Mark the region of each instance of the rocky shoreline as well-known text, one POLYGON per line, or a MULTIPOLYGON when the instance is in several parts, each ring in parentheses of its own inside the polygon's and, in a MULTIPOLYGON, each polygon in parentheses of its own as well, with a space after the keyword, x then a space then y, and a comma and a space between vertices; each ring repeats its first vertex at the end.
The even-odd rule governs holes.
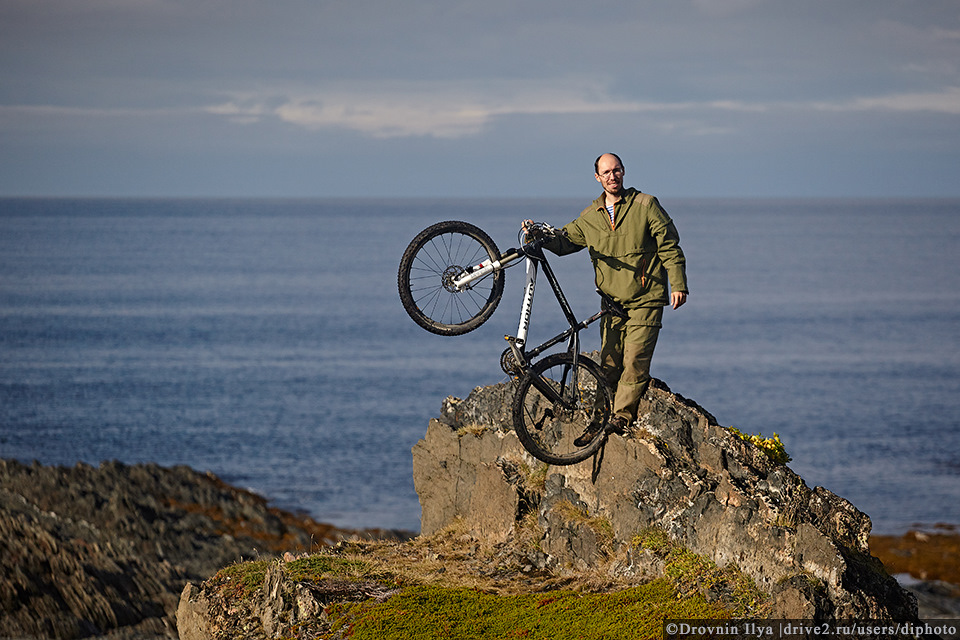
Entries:
POLYGON ((307 552, 348 539, 407 539, 411 533, 383 530, 350 531, 271 507, 262 496, 228 485, 215 476, 185 467, 164 468, 153 464, 126 465, 118 462, 60 468, 0 459, 0 639, 108 637, 116 640, 178 637, 175 620, 181 592, 187 583, 202 581, 228 565, 244 559, 277 557, 285 552, 307 552))
POLYGON ((901 536, 881 535, 871 536, 870 545, 872 553, 882 561, 889 572, 897 576, 902 585, 915 595, 918 601, 919 617, 924 620, 947 619, 960 619, 960 530, 956 525, 941 523, 931 526, 923 526, 919 524, 901 536))

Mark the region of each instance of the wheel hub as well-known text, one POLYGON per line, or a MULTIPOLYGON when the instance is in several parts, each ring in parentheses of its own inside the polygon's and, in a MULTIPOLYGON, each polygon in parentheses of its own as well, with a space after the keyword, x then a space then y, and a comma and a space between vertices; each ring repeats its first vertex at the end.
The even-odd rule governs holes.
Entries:
POLYGON ((455 278, 459 277, 465 270, 462 266, 450 265, 441 273, 441 282, 445 290, 451 293, 458 293, 462 290, 454 284, 455 278))

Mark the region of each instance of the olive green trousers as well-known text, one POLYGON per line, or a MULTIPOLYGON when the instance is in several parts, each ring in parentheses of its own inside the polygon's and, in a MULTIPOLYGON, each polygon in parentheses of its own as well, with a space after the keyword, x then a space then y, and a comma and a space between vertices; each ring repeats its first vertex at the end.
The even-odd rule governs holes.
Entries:
POLYGON ((654 307, 628 310, 629 317, 625 319, 609 315, 601 320, 601 365, 606 380, 614 395, 613 415, 621 416, 631 423, 635 420, 638 406, 650 383, 650 366, 660 331, 663 312, 663 307, 654 307))

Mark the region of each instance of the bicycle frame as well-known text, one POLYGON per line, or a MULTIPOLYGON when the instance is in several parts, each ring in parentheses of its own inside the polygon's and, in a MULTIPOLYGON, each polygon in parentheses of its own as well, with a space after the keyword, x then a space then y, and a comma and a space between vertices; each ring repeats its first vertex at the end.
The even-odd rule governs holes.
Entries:
MULTIPOLYGON (((585 320, 578 322, 561 288, 558 280, 543 251, 541 239, 526 244, 520 249, 510 249, 497 260, 487 260, 467 269, 463 274, 452 280, 452 285, 459 289, 467 289, 474 282, 496 271, 515 265, 521 258, 525 258, 526 268, 526 279, 519 323, 516 337, 505 336, 517 362, 525 370, 529 367, 533 359, 548 349, 564 341, 568 341, 567 350, 571 355, 575 365, 579 358, 579 332, 597 320, 611 312, 607 306, 585 320), (560 306, 569 328, 529 351, 525 349, 531 318, 539 264, 542 264, 543 271, 560 306)), ((602 298, 609 303, 613 302, 598 290, 602 298)))
POLYGON ((461 335, 480 327, 496 310, 504 295, 504 269, 525 262, 525 281, 516 336, 504 335, 509 347, 500 354, 500 368, 513 380, 514 394, 510 408, 518 439, 531 455, 549 464, 575 464, 597 453, 605 440, 613 403, 613 392, 600 364, 581 354, 580 331, 609 313, 625 318, 625 309, 598 290, 603 301, 598 312, 583 321, 578 321, 545 254, 544 246, 565 233, 544 223, 524 221, 519 248, 501 252, 486 232, 467 222, 443 220, 421 231, 404 251, 398 272, 398 289, 403 308, 418 325, 432 333, 445 336, 461 335), (543 271, 568 327, 536 347, 529 341, 537 279, 543 271))

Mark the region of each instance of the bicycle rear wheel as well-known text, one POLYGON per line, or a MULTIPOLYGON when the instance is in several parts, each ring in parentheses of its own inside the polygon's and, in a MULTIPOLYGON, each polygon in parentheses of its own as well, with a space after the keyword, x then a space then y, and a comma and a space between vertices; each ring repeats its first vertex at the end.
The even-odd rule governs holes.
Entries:
POLYGON ((520 380, 512 407, 515 431, 521 443, 531 455, 549 464, 566 465, 577 463, 595 454, 606 440, 605 430, 611 414, 612 396, 597 364, 584 356, 580 356, 574 368, 572 353, 561 353, 548 356, 532 365, 520 380), (585 432, 591 423, 600 429, 598 434, 586 444, 579 446, 574 441, 585 432))
POLYGON ((462 274, 466 267, 476 265, 488 259, 499 259, 500 252, 491 238, 479 228, 469 223, 457 221, 445 221, 433 225, 419 233, 407 247, 401 259, 398 275, 398 289, 403 308, 419 326, 435 334, 450 336, 464 334, 482 325, 494 312, 502 297, 505 277, 502 271, 498 270, 460 290, 452 285, 453 279, 462 274))

